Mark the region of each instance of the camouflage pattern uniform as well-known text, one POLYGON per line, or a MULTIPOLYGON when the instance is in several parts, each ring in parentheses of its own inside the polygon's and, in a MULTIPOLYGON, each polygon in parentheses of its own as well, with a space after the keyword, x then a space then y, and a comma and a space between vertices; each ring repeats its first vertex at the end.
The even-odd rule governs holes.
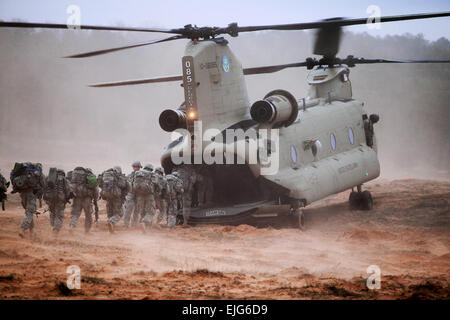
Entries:
POLYGON ((7 192, 7 181, 1 173, 0 174, 0 192, 7 192))
POLYGON ((178 212, 179 208, 181 208, 181 204, 183 192, 183 184, 182 180, 177 176, 179 176, 177 172, 172 172, 174 173, 166 175, 166 179, 169 186, 168 190, 170 190, 170 199, 168 207, 167 220, 167 226, 172 229, 176 223, 176 219, 178 212))
POLYGON ((44 193, 44 199, 48 206, 50 213, 50 224, 54 232, 59 232, 63 226, 64 212, 65 206, 66 204, 72 196, 69 181, 65 178, 65 174, 63 170, 57 169, 57 175, 55 187, 51 188, 47 183, 44 193))
POLYGON ((196 180, 196 174, 194 169, 192 165, 182 165, 177 168, 177 170, 183 183, 183 214, 184 226, 186 226, 190 215, 190 210, 193 205, 192 200, 193 193, 196 180))
POLYGON ((148 180, 149 192, 144 194, 136 194, 136 210, 141 218, 141 222, 143 223, 144 231, 152 225, 156 211, 155 196, 154 197, 155 191, 155 187, 153 183, 154 177, 153 178, 154 173, 152 172, 153 166, 149 165, 145 165, 144 169, 148 174, 148 180))
MULTIPOLYGON (((13 193, 18 192, 20 193, 21 201, 22 205, 25 210, 25 215, 21 223, 21 227, 22 231, 18 234, 23 237, 23 232, 28 229, 33 233, 34 226, 34 222, 33 217, 36 212, 36 200, 42 196, 43 189, 45 188, 45 178, 42 172, 42 165, 39 163, 37 163, 38 169, 32 169, 31 175, 36 179, 35 182, 34 187, 25 187, 22 189, 17 190, 15 185, 13 184, 13 193)), ((13 182, 13 178, 11 175, 11 181, 13 182)), ((24 163, 27 164, 32 164, 30 163, 24 163)))
MULTIPOLYGON (((72 206, 71 217, 69 225, 71 229, 75 228, 79 219, 81 215, 82 210, 84 210, 85 216, 85 223, 84 227, 85 229, 85 233, 89 232, 92 226, 93 218, 92 219, 93 207, 93 199, 97 200, 99 197, 99 191, 97 187, 89 190, 86 185, 87 194, 83 195, 77 195, 75 191, 73 202, 72 206)), ((73 189, 74 177, 72 177, 71 185, 71 189, 73 189)))
MULTIPOLYGON (((124 209, 123 207, 124 213, 124 227, 127 228, 130 224, 131 219, 131 226, 136 227, 138 223, 139 217, 135 210, 136 200, 135 194, 132 192, 132 188, 130 188, 130 192, 126 195, 125 200, 124 209)), ((134 171, 128 175, 127 178, 131 187, 133 181, 135 172, 143 167, 139 161, 135 161, 132 165, 134 171)))
POLYGON ((168 212, 170 204, 170 195, 171 191, 169 190, 169 186, 167 181, 164 175, 163 168, 159 167, 155 169, 156 185, 157 192, 155 192, 155 198, 156 206, 159 210, 159 214, 157 220, 158 224, 166 218, 166 220, 168 216, 168 212))

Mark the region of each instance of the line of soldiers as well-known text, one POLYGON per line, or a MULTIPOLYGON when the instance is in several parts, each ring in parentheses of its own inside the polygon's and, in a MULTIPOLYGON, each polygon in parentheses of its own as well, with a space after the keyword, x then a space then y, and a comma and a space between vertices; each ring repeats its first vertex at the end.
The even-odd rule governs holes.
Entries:
MULTIPOLYGON (((177 217, 179 212, 183 212, 184 225, 187 224, 191 208, 212 201, 212 182, 203 169, 197 172, 191 166, 183 165, 175 168, 171 174, 165 175, 162 168, 158 167, 154 170, 152 164, 146 164, 143 168, 140 162, 136 161, 132 164, 133 172, 126 177, 119 166, 106 170, 97 177, 89 168, 77 167, 66 174, 62 169, 51 168, 47 177, 43 173, 41 163, 17 163, 11 173, 10 177, 13 187, 12 193, 19 192, 25 212, 24 218, 21 224, 19 235, 23 238, 27 229, 34 238, 34 225, 33 216, 43 212, 37 211, 36 201, 43 199, 47 203, 50 214, 50 224, 56 236, 63 226, 64 212, 66 205, 73 198, 69 229, 70 233, 76 226, 83 210, 85 214, 85 233, 89 232, 93 224, 92 209, 93 204, 95 208, 95 222, 99 221, 97 200, 105 199, 109 232, 114 233, 115 227, 123 217, 124 228, 136 227, 139 223, 145 233, 155 223, 159 226, 165 219, 167 227, 172 228, 177 224, 177 217)), ((3 193, 5 198, 9 183, 0 173, 0 197, 3 193)))

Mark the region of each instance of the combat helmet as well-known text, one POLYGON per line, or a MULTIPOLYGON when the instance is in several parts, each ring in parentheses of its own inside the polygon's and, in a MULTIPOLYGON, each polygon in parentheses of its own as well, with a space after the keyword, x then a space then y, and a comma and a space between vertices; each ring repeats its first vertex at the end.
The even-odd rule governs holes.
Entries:
POLYGON ((164 173, 164 172, 163 168, 159 167, 158 166, 155 170, 155 172, 158 172, 163 175, 164 173))
POLYGON ((132 163, 132 167, 137 167, 142 168, 142 166, 140 162, 141 161, 136 161, 132 163))
POLYGON ((153 165, 149 163, 147 163, 146 165, 145 163, 144 169, 149 171, 153 171, 154 169, 153 165))
POLYGON ((114 165, 113 170, 120 174, 122 173, 121 167, 119 166, 115 166, 114 165))

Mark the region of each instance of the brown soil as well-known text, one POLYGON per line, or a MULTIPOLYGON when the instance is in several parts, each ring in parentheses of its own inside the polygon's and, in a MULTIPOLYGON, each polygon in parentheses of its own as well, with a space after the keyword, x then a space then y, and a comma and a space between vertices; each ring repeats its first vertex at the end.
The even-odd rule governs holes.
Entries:
POLYGON ((36 228, 39 239, 18 238, 18 231, 23 212, 17 195, 11 195, 5 212, 0 212, 0 298, 5 299, 410 299, 450 299, 450 182, 410 180, 377 181, 367 185, 374 198, 374 209, 370 211, 350 211, 347 204, 348 192, 342 193, 305 210, 307 230, 302 232, 294 228, 256 228, 248 225, 232 226, 199 226, 185 229, 178 227, 173 230, 155 229, 144 235, 138 230, 120 230, 112 236, 107 232, 104 204, 101 204, 100 224, 88 235, 83 234, 83 217, 75 234, 69 235, 67 228, 70 208, 66 209, 65 227, 57 240, 51 233, 47 212, 40 216, 36 228), (381 270, 381 290, 369 290, 366 285, 368 265, 378 265, 381 270), (81 270, 81 289, 70 290, 66 287, 67 269, 71 265, 78 265, 81 270))

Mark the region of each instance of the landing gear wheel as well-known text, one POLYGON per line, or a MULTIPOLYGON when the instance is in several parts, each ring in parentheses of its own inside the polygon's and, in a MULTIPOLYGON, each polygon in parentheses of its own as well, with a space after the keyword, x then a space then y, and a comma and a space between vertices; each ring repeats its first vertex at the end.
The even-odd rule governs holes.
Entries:
POLYGON ((361 195, 361 209, 364 210, 371 210, 373 207, 373 200, 370 192, 366 190, 367 191, 362 192, 361 195))

